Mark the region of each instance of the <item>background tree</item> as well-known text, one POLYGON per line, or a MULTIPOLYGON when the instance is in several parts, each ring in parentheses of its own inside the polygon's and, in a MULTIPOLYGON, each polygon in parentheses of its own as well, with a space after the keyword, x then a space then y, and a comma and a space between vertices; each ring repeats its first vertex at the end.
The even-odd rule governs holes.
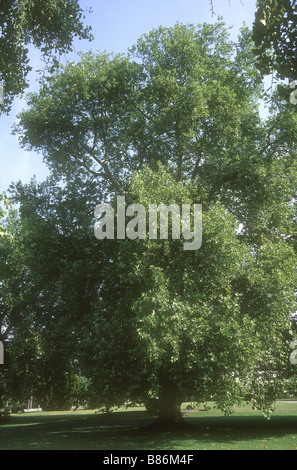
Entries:
POLYGON ((0 237, 0 271, 1 275, 0 282, 0 340, 4 343, 5 353, 5 360, 0 372, 1 376, 0 385, 0 398, 3 405, 9 399, 15 402, 19 401, 21 397, 29 396, 28 385, 27 380, 29 375, 30 364, 36 353, 36 338, 33 333, 32 328, 32 323, 33 319, 31 314, 30 307, 26 302, 27 294, 30 289, 30 282, 28 276, 28 271, 25 266, 23 254, 19 244, 20 225, 20 221, 16 210, 11 207, 11 203, 8 201, 7 213, 3 221, 2 233, 0 237))
POLYGON ((19 213, 18 232, 8 254, 3 245, 1 272, 3 279, 1 287, 1 311, 6 333, 9 339, 5 363, 1 383, 7 390, 5 397, 17 401, 26 401, 32 395, 44 409, 64 409, 77 404, 78 398, 86 400, 80 386, 80 380, 86 390, 86 385, 80 360, 81 331, 84 325, 89 323, 93 310, 92 305, 96 295, 101 276, 102 253, 90 229, 93 211, 93 204, 98 196, 98 190, 94 182, 88 181, 82 174, 62 183, 53 177, 39 185, 33 180, 29 185, 16 184, 13 190, 14 200, 20 204, 19 213), (87 185, 88 191, 81 192, 78 188, 87 185))
POLYGON ((9 112, 14 97, 20 95, 28 85, 28 73, 32 68, 29 62, 29 45, 33 45, 41 51, 43 60, 45 60, 48 67, 57 65, 59 54, 67 53, 72 50, 72 43, 74 36, 83 39, 91 39, 90 28, 82 25, 83 13, 77 0, 43 0, 41 4, 40 0, 0 0, 0 30, 1 34, 0 51, 0 79, 4 87, 4 105, 0 104, 0 112, 9 112))

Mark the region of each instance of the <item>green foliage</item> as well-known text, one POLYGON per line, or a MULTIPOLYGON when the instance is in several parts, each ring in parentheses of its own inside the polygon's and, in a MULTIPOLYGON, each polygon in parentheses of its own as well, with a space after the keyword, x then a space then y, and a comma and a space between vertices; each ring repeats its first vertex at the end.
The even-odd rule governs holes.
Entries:
POLYGON ((262 73, 266 75, 276 71, 279 78, 283 79, 287 78, 291 80, 295 80, 297 75, 296 58, 296 51, 297 47, 296 36, 297 14, 297 5, 296 0, 261 0, 257 2, 257 10, 255 20, 253 27, 253 37, 255 44, 255 52, 257 59, 257 66, 262 73))
POLYGON ((18 243, 19 231, 19 217, 17 211, 13 209, 6 198, 7 213, 3 221, 3 234, 0 238, 0 271, 1 275, 0 288, 0 340, 4 343, 5 351, 5 359, 4 366, 1 367, 0 392, 0 404, 5 403, 9 398, 17 401, 24 390, 26 390, 26 361, 30 360, 30 351, 36 352, 34 339, 32 341, 32 331, 30 309, 26 304, 26 298, 28 274, 23 264, 23 254, 18 243), (14 366, 17 362, 16 357, 20 357, 20 368, 14 366), (22 341, 24 341, 23 347, 21 347, 22 341))
POLYGON ((141 37, 126 55, 84 54, 78 64, 70 63, 56 71, 28 101, 29 109, 21 113, 18 131, 23 147, 40 151, 55 176, 42 185, 16 186, 16 200, 21 202, 21 252, 29 279, 26 300, 38 331, 36 343, 40 348, 40 372, 38 383, 44 395, 47 385, 52 404, 62 392, 69 396, 65 375, 86 377, 92 402, 107 409, 128 402, 136 403, 154 398, 178 403, 190 395, 202 403, 212 398, 221 410, 229 412, 235 404, 247 398, 267 413, 288 376, 295 375, 288 361, 292 314, 295 310, 296 261, 296 121, 290 109, 274 96, 274 107, 265 122, 259 117, 260 75, 254 65, 251 33, 244 27, 236 45, 230 41, 225 26, 219 22, 214 25, 161 27, 141 37), (147 208, 152 203, 203 204, 202 246, 199 250, 184 252, 182 240, 96 240, 90 226, 96 204, 121 194, 147 208))
POLYGON ((90 171, 104 187, 119 193, 125 193, 126 178, 134 171, 146 165, 154 168, 157 162, 170 164, 178 180, 200 178, 215 192, 220 190, 223 171, 226 186, 232 184, 234 171, 226 172, 246 150, 251 155, 259 138, 258 134, 259 118, 255 112, 256 100, 259 90, 257 73, 252 65, 251 36, 247 30, 242 31, 238 45, 231 44, 223 22, 215 25, 202 25, 198 26, 178 24, 171 28, 159 28, 142 37, 126 56, 88 53, 82 56, 81 62, 69 64, 51 77, 38 93, 31 94, 28 101, 29 109, 21 114, 17 130, 21 143, 26 148, 41 151, 53 171, 71 172, 74 165, 90 171), (214 171, 217 177, 209 181, 210 176, 214 171))
MULTIPOLYGON (((290 327, 290 314, 296 305, 294 291, 296 280, 294 273, 294 252, 282 241, 251 249, 237 238, 237 221, 228 213, 220 201, 205 207, 203 213, 203 244, 197 252, 184 253, 181 240, 145 240, 112 242, 113 263, 105 268, 106 284, 102 286, 98 303, 98 323, 89 352, 94 384, 97 388, 98 399, 111 406, 130 399, 134 401, 159 397, 169 383, 181 400, 193 394, 200 403, 212 399, 220 409, 226 412, 249 395, 255 406, 264 407, 275 400, 279 387, 271 388, 270 381, 277 382, 273 378, 273 371, 287 368, 288 334, 290 327), (269 379, 259 386, 259 374, 263 369, 269 379)), ((178 182, 161 166, 158 171, 147 169, 135 174, 131 183, 132 199, 146 206, 160 200, 165 203, 183 201, 195 203, 193 188, 178 182)))
POLYGON ((75 390, 75 376, 81 377, 82 369, 78 365, 80 350, 81 330, 92 314, 92 305, 100 278, 101 252, 96 244, 90 228, 94 201, 98 194, 95 183, 88 183, 89 191, 83 195, 77 188, 82 184, 83 174, 63 184, 52 177, 39 185, 34 180, 28 185, 16 184, 13 190, 14 200, 20 204, 18 223, 12 242, 1 243, 1 321, 5 342, 5 364, 1 371, 1 386, 3 399, 23 400, 33 395, 44 408, 61 409, 77 404, 79 389, 75 390))
POLYGON ((81 39, 90 39, 90 29, 83 26, 83 12, 77 0, 43 0, 41 5, 40 0, 0 0, 0 29, 1 33, 0 52, 0 77, 4 86, 4 104, 0 106, 0 111, 9 112, 14 97, 21 94, 28 85, 27 78, 29 72, 32 68, 29 63, 28 49, 31 44, 41 51, 43 59, 47 62, 47 66, 57 67, 57 55, 69 52, 71 50, 73 38, 77 36, 81 39))
POLYGON ((4 192, 0 194, 0 223, 1 221, 0 230, 0 237, 5 237, 9 236, 9 235, 3 224, 2 220, 3 220, 6 214, 6 210, 9 209, 13 208, 12 207, 11 203, 5 192, 4 192))

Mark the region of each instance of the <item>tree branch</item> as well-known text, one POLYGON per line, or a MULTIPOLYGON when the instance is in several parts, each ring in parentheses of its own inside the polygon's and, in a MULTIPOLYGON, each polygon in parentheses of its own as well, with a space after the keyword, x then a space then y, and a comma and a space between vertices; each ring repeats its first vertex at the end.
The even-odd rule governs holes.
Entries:
POLYGON ((191 180, 193 181, 197 175, 199 170, 200 164, 203 156, 202 152, 201 155, 197 158, 195 166, 193 171, 192 174, 191 180))
MULTIPOLYGON (((209 0, 210 9, 212 16, 212 17, 216 15, 215 10, 214 12, 213 0, 209 0)), ((243 0, 239 0, 241 4, 242 5, 244 6, 243 0)), ((231 0, 229 0, 229 7, 231 7, 231 0)))
POLYGON ((209 0, 210 9, 212 17, 216 15, 214 10, 213 1, 211 0, 209 0))

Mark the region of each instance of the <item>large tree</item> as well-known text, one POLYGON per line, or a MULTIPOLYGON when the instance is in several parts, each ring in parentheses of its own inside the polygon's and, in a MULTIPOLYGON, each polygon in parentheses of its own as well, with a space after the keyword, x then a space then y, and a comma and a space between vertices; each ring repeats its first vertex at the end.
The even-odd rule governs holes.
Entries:
MULTIPOLYGON (((85 353, 89 360, 92 382, 97 392, 98 400, 107 407, 131 400, 135 402, 155 401, 159 423, 181 423, 180 404, 191 397, 201 403, 211 399, 225 412, 245 399, 251 400, 254 406, 268 412, 280 390, 280 384, 287 375, 289 367, 288 358, 291 322, 290 316, 295 304, 294 290, 296 279, 294 273, 295 259, 293 250, 281 239, 269 241, 253 250, 236 236, 238 225, 235 218, 226 212, 224 205, 219 201, 203 206, 203 239, 201 249, 194 251, 183 251, 184 240, 173 240, 169 234, 169 240, 151 240, 147 231, 145 240, 128 240, 113 243, 109 240, 113 263, 104 267, 106 282, 100 287, 96 319, 85 353), (264 379, 259 387, 259 378, 264 379)), ((161 167, 156 171, 146 169, 132 177, 131 196, 149 212, 149 205, 161 201, 167 205, 181 201, 192 205, 199 202, 200 190, 177 181, 161 167)))
POLYGON ((100 401, 107 406, 129 400, 158 398, 160 419, 179 420, 179 402, 191 394, 202 400, 212 397, 221 409, 228 409, 248 391, 256 406, 266 410, 275 399, 288 365, 290 317, 294 309, 294 190, 296 181, 294 128, 285 126, 286 108, 281 108, 265 122, 261 121, 258 110, 261 89, 253 58, 251 33, 243 28, 236 45, 230 42, 224 24, 218 23, 214 25, 161 27, 140 38, 127 55, 85 54, 77 64, 70 63, 53 74, 39 92, 29 95, 28 110, 21 113, 18 130, 23 147, 42 152, 44 158, 55 175, 66 178, 85 171, 95 180, 100 198, 110 198, 120 194, 147 207, 150 202, 202 203, 204 216, 202 249, 186 254, 175 240, 162 243, 139 240, 101 241, 106 264, 95 300, 96 312, 84 330, 84 362, 100 401))

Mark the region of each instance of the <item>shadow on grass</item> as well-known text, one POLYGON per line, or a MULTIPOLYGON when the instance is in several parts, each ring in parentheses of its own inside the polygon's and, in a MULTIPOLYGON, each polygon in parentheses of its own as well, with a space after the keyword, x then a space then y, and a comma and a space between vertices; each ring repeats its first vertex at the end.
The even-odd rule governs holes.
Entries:
POLYGON ((186 426, 176 429, 160 429, 150 427, 155 418, 142 411, 132 411, 128 412, 119 412, 109 415, 97 415, 93 414, 60 416, 56 415, 33 416, 28 419, 28 425, 24 425, 25 420, 11 418, 11 425, 0 427, 0 450, 26 449, 35 450, 43 449, 60 450, 170 450, 233 449, 297 449, 297 435, 295 445, 295 438, 297 427, 297 416, 274 416, 268 421, 261 416, 209 416, 185 415, 186 426))

